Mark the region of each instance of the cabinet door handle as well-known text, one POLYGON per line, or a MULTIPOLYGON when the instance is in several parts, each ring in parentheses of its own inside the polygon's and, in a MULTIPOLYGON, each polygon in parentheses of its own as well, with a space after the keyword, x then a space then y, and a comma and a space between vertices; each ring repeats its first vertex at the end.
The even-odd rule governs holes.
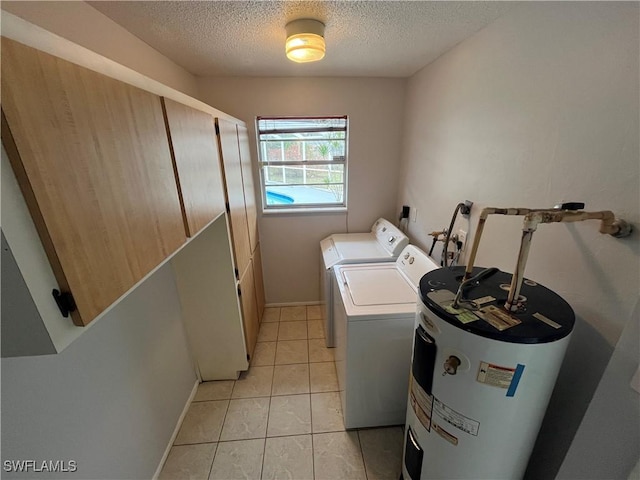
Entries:
POLYGON ((67 318, 69 315, 69 313, 75 311, 77 308, 75 301, 71 292, 61 292, 57 289, 53 289, 52 294, 57 305, 63 317, 67 318))

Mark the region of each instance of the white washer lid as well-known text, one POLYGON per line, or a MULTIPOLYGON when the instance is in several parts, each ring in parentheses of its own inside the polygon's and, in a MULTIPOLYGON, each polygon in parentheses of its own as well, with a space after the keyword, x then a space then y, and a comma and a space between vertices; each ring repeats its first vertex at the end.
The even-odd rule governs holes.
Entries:
POLYGON ((371 231, 366 233, 343 233, 333 234, 326 238, 330 238, 337 243, 347 241, 376 241, 376 236, 371 231))
POLYGON ((417 303, 417 293, 401 273, 395 268, 350 269, 343 272, 343 277, 353 304, 357 306, 392 305, 396 304, 413 303, 417 303))
POLYGON ((391 260, 395 258, 391 255, 375 240, 371 240, 367 241, 353 241, 335 242, 335 246, 342 259, 360 259, 369 258, 373 259, 380 258, 388 258, 391 260))
POLYGON ((325 268, 328 269, 335 265, 350 263, 359 263, 390 262, 395 261, 397 257, 388 252, 376 239, 371 233, 366 234, 334 234, 322 240, 320 244, 322 254, 325 268))

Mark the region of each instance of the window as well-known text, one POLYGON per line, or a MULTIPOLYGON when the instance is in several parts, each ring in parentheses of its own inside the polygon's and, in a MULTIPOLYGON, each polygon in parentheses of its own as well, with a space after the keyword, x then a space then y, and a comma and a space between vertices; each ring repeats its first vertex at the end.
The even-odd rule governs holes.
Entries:
POLYGON ((333 116, 331 117, 257 117, 257 126, 262 188, 262 197, 263 211, 289 209, 318 209, 346 207, 347 147, 347 116, 333 116))

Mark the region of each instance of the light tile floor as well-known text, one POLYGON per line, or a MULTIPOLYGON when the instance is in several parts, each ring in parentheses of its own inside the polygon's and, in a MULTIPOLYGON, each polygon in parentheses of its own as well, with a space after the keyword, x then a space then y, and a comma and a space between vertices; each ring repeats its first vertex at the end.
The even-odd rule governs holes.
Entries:
POLYGON ((248 479, 341 480, 345 479, 397 480, 400 474, 403 434, 401 427, 395 427, 344 431, 333 350, 324 347, 324 335, 319 306, 266 308, 250 368, 236 381, 208 382, 201 384, 185 418, 160 476, 161 480, 171 479, 216 480, 248 479))

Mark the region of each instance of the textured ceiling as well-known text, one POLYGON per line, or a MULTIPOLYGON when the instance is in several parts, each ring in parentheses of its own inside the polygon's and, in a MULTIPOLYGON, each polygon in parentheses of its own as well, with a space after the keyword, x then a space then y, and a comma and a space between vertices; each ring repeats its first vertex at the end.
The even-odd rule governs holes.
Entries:
POLYGON ((266 1, 103 1, 88 2, 95 8, 193 74, 203 76, 362 76, 406 77, 411 75, 452 47, 493 21, 514 5, 510 2, 380 1, 266 1), (327 53, 321 62, 295 65, 284 56, 285 23, 298 18, 314 18, 324 22, 327 53))

